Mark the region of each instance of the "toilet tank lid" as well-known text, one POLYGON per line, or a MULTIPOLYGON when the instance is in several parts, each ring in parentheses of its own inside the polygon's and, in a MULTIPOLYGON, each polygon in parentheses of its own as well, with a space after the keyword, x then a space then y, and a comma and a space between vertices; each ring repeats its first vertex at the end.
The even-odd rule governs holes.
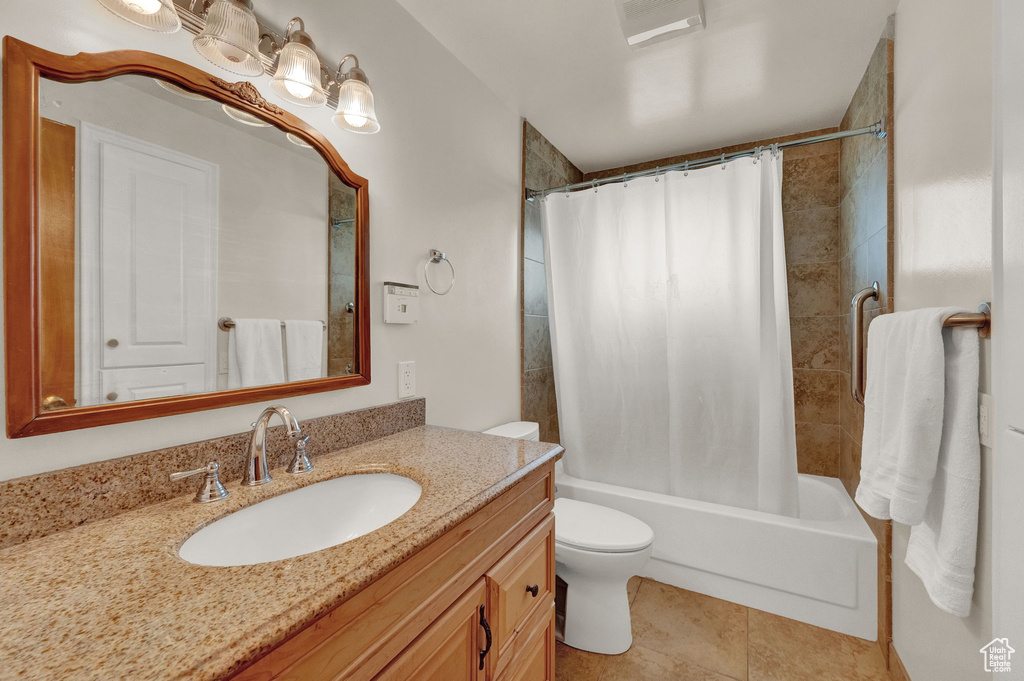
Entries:
POLYGON ((520 421, 508 423, 483 431, 486 434, 495 435, 512 438, 530 440, 539 440, 539 426, 536 422, 520 421))

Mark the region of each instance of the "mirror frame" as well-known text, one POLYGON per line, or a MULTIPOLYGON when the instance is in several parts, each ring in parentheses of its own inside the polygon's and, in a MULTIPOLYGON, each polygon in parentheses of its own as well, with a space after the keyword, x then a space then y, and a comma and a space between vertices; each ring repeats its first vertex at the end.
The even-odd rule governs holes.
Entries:
POLYGON ((53 53, 6 35, 3 42, 3 222, 6 404, 8 437, 16 438, 141 420, 370 384, 369 223, 368 180, 354 173, 332 145, 321 133, 294 115, 267 101, 249 81, 229 82, 174 59, 142 51, 117 51, 68 55, 53 53), (39 250, 40 244, 38 165, 39 106, 38 93, 40 77, 64 83, 97 81, 128 74, 144 75, 160 79, 257 116, 283 131, 294 133, 311 145, 342 180, 356 190, 355 281, 357 286, 354 355, 359 373, 265 386, 50 411, 43 410, 40 380, 41 355, 39 250))

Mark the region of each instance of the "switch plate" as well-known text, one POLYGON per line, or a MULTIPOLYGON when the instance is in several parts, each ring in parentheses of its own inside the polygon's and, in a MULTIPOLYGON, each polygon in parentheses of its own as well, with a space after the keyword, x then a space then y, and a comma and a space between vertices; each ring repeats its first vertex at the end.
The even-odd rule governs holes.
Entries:
POLYGON ((416 392, 415 365, 414 361, 398 362, 398 398, 404 398, 413 397, 416 392))
POLYGON ((992 436, 992 421, 994 417, 993 402, 992 396, 984 393, 979 393, 979 427, 980 441, 981 445, 988 447, 993 447, 992 436))

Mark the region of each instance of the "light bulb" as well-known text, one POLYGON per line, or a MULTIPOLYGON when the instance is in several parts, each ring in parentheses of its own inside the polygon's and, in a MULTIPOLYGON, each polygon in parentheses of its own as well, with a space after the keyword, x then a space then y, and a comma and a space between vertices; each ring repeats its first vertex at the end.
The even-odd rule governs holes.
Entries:
POLYGON ((163 6, 160 0, 123 0, 126 6, 130 9, 141 14, 150 15, 157 13, 163 6))
POLYGON ((171 33, 178 31, 181 27, 181 22, 174 4, 173 0, 97 0, 101 5, 114 14, 121 18, 138 26, 158 32, 171 33))
POLYGON ((313 94, 314 90, 312 86, 299 82, 308 76, 301 66, 296 66, 292 68, 284 81, 284 87, 290 94, 299 99, 307 99, 313 94))
POLYGON ((350 113, 344 113, 343 118, 348 125, 355 128, 361 128, 365 126, 369 120, 367 116, 350 113))

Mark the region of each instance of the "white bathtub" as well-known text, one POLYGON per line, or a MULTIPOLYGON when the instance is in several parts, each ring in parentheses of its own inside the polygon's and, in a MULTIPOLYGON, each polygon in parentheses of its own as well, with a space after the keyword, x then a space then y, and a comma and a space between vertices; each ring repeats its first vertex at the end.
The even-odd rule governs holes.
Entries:
POLYGON ((798 519, 583 480, 566 475, 559 461, 556 471, 557 496, 609 506, 640 518, 653 528, 655 537, 652 557, 641 576, 868 640, 877 638, 877 546, 875 537, 838 479, 800 474, 801 513, 798 519))

